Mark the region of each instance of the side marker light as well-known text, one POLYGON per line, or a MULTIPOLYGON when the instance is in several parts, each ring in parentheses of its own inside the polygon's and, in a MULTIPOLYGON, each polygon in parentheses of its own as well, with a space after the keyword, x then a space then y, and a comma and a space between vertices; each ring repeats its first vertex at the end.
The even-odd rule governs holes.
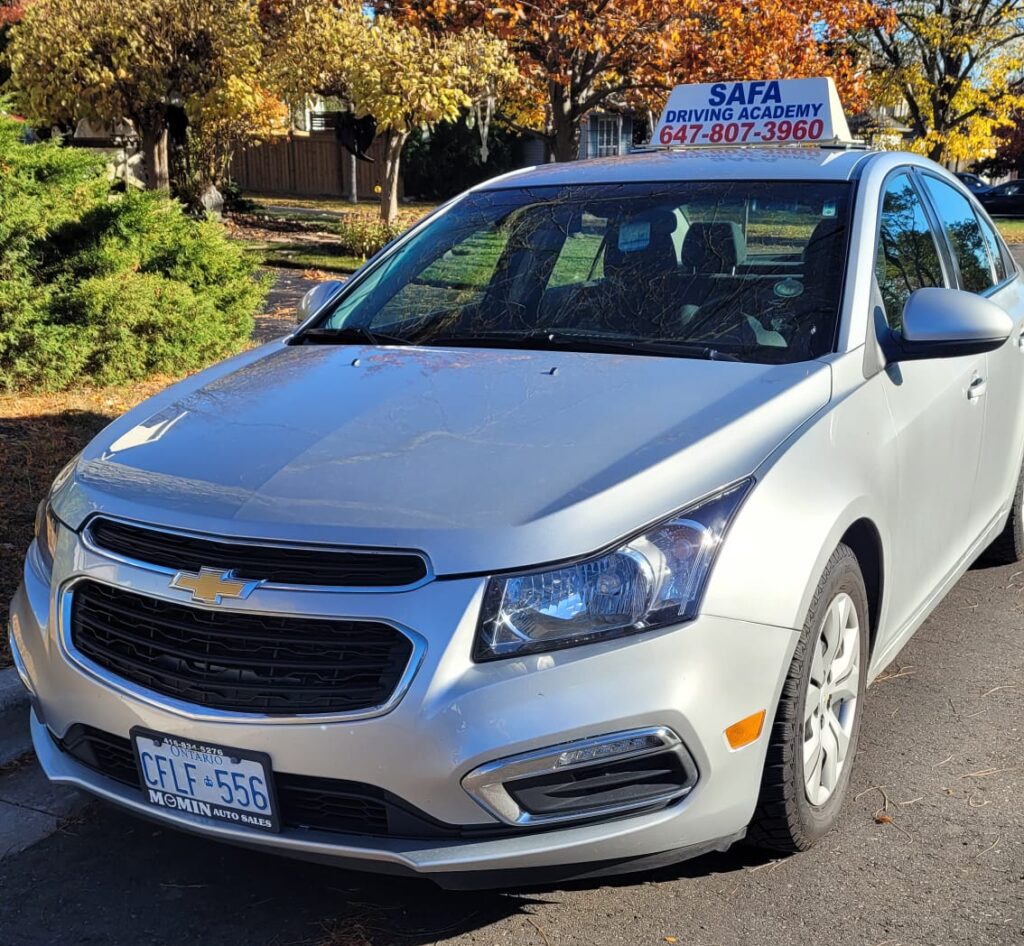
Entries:
POLYGON ((732 750, 739 749, 757 740, 761 734, 767 711, 763 709, 746 717, 729 726, 725 731, 725 737, 732 750))

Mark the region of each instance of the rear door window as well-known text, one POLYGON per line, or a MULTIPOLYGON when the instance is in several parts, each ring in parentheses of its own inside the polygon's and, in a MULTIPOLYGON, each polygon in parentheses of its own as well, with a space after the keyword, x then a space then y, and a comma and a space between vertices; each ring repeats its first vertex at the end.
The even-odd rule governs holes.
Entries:
POLYGON ((1003 282, 1015 271, 1012 260, 1004 243, 995 231, 994 227, 984 215, 977 213, 978 221, 989 248, 993 263, 997 284, 1003 282))
POLYGON ((923 178, 927 190, 950 245, 960 273, 961 289, 980 294, 995 284, 992 260, 987 242, 983 234, 976 215, 968 198, 952 186, 930 174, 924 174, 923 178))

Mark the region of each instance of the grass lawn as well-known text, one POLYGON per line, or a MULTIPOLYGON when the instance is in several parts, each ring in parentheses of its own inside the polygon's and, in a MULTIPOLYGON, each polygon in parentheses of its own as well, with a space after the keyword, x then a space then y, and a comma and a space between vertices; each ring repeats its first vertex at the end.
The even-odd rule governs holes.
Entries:
MULTIPOLYGON (((36 508, 62 466, 108 423, 140 401, 162 389, 176 379, 168 375, 121 387, 83 388, 57 394, 33 395, 0 395, 0 452, 5 458, 5 470, 0 500, 0 619, 6 627, 8 603, 20 580, 24 553, 32 539, 36 508)), ((0 636, 0 668, 10 664, 6 633, 0 636)))
POLYGON ((996 217, 994 220, 1004 239, 1009 243, 1024 243, 1024 218, 1018 218, 996 217))
MULTIPOLYGON (((245 195, 256 206, 252 213, 234 217, 230 221, 233 237, 245 243, 264 265, 276 267, 317 270, 335 273, 351 273, 364 262, 364 258, 346 251, 345 243, 335 237, 346 221, 377 222, 379 206, 374 202, 364 202, 354 205, 340 199, 283 198, 258 195, 245 195), (266 227, 260 227, 261 220, 266 221, 266 227), (310 232, 311 224, 319 232, 310 232)), ((428 203, 403 204, 399 211, 399 223, 402 228, 408 228, 437 205, 428 203)))
POLYGON ((359 257, 341 253, 337 244, 326 241, 294 242, 266 240, 242 240, 247 251, 255 255, 264 266, 305 270, 321 270, 329 272, 346 274, 354 272, 365 260, 359 257))
MULTIPOLYGON (((245 194, 246 198, 259 206, 259 212, 266 212, 274 216, 289 217, 287 208, 295 207, 314 212, 319 211, 331 214, 354 214, 374 218, 379 216, 379 201, 361 201, 355 205, 342 198, 309 198, 287 197, 253 194, 245 194)), ((428 202, 411 202, 399 204, 399 221, 405 225, 409 225, 434 209, 438 205, 428 202)), ((308 220, 310 215, 304 215, 299 219, 308 220)))

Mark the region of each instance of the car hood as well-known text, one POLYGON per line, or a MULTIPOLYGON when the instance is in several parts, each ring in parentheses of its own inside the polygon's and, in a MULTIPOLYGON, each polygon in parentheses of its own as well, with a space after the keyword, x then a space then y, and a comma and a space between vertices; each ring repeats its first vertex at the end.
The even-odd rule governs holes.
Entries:
POLYGON ((73 477, 54 501, 59 515, 74 527, 95 510, 169 527, 242 537, 423 550, 438 574, 488 572, 573 557, 604 546, 755 470, 776 446, 829 401, 831 372, 824 362, 774 366, 718 361, 569 352, 286 345, 279 343, 212 368, 145 402, 108 427, 82 454, 73 477))

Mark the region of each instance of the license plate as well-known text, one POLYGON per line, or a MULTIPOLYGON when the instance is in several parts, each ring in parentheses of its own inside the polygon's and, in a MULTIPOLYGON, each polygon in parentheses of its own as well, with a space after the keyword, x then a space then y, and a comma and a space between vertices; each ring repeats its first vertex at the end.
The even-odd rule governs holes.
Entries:
POLYGON ((262 753, 193 741, 136 727, 130 731, 146 801, 151 805, 169 811, 187 813, 211 820, 276 832, 279 827, 269 755, 262 753))

